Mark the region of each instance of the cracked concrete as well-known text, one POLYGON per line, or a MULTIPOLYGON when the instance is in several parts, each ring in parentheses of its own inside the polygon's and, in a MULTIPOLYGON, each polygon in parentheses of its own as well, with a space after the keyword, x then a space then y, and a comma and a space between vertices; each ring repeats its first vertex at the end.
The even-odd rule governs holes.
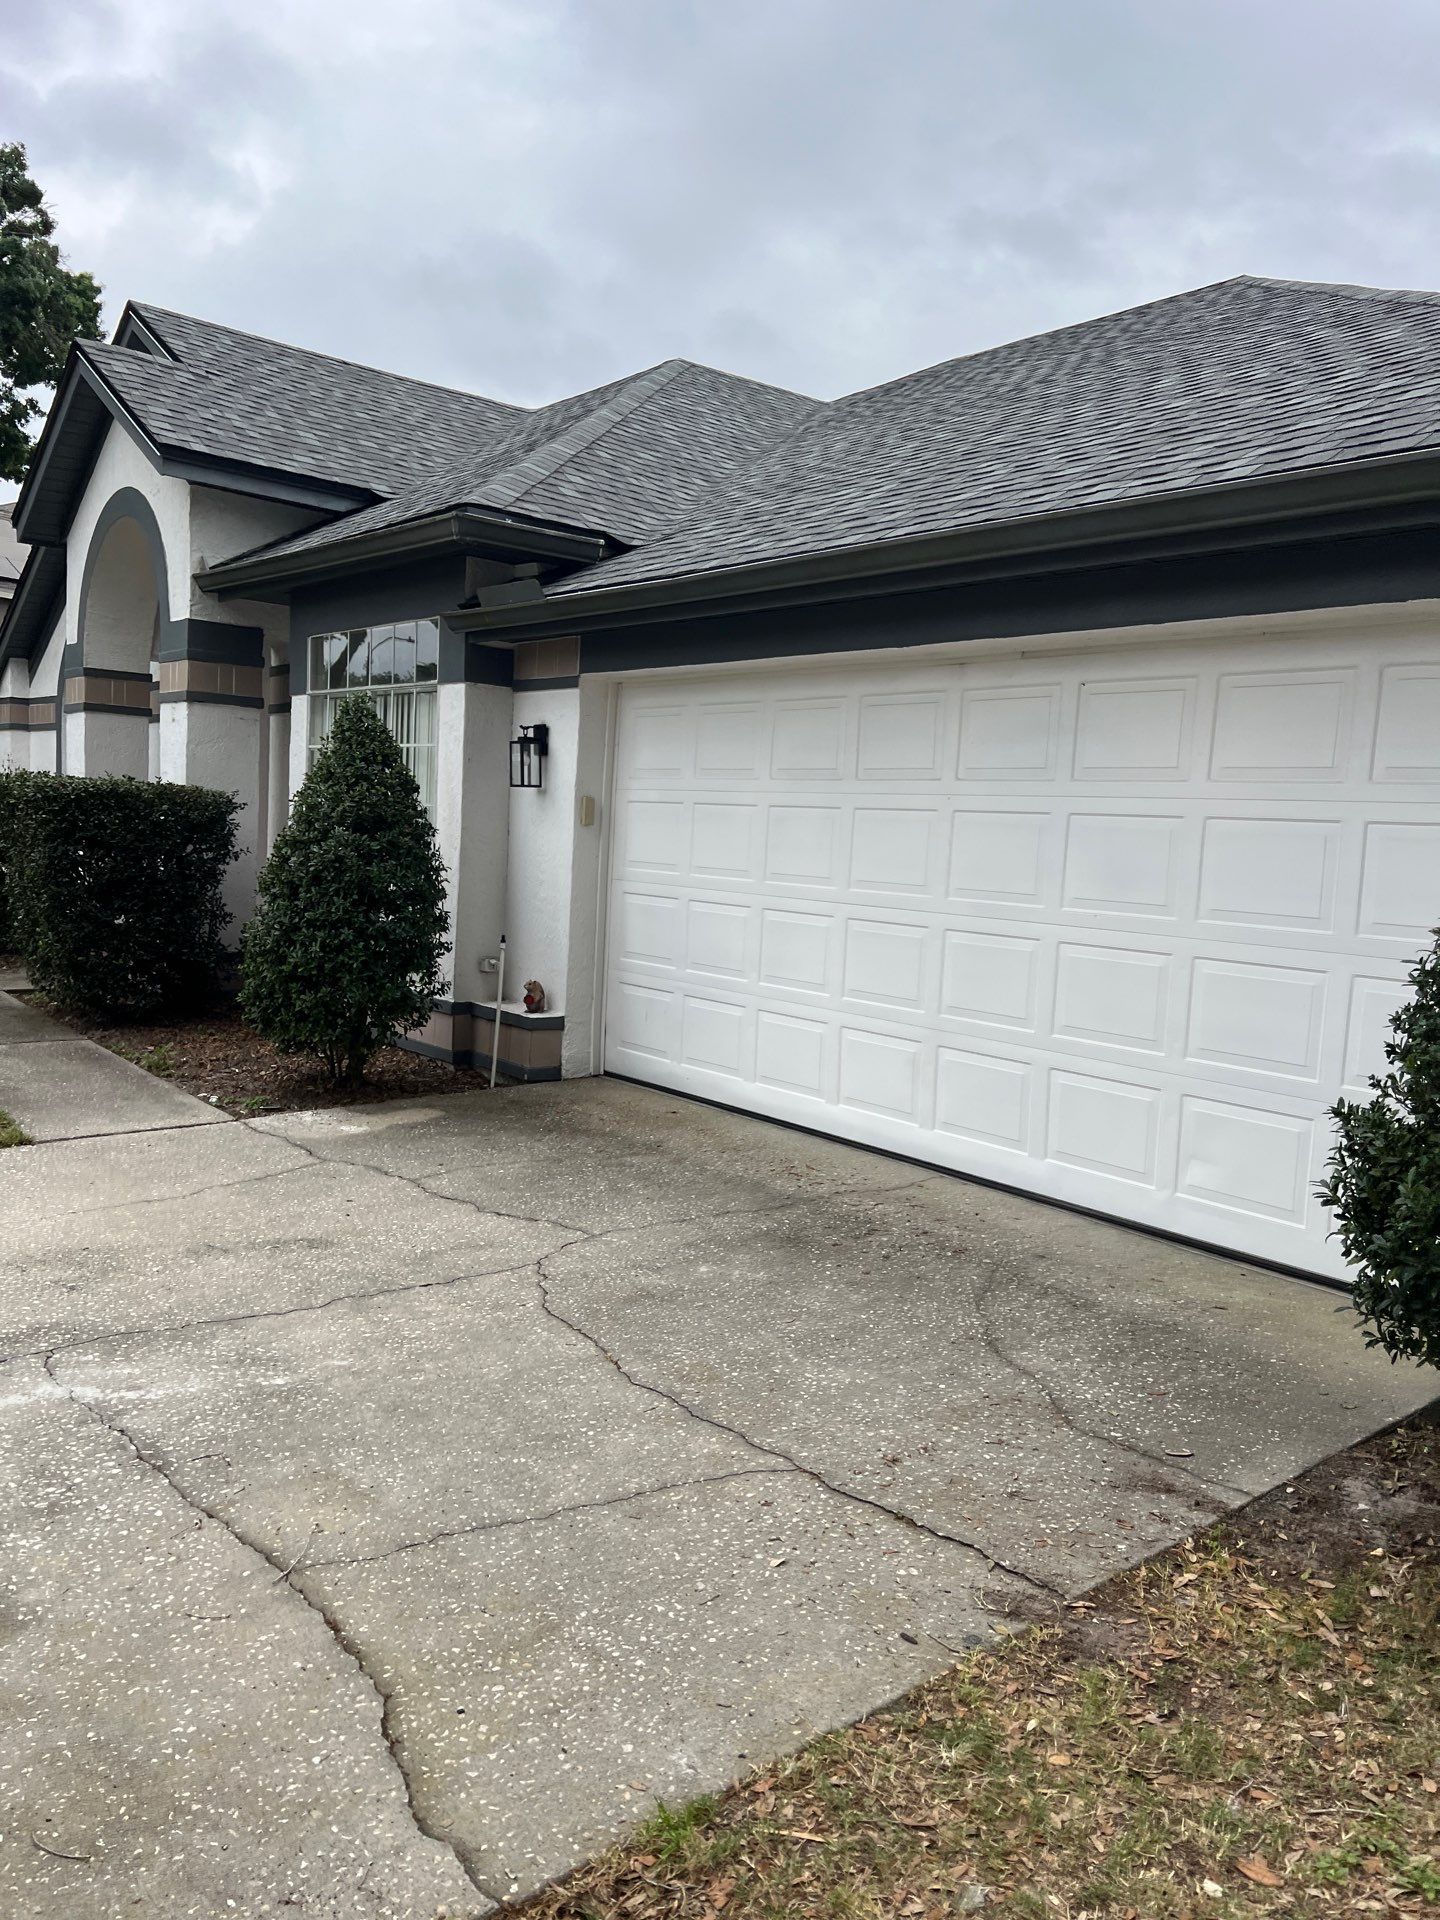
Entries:
POLYGON ((15 1460, 0 1628, 0 1907, 79 1920, 125 1911, 270 1913, 282 1901, 334 1915, 477 1911, 539 1885, 662 1799, 684 1800, 933 1674, 1008 1612, 1035 1613, 1425 1400, 1425 1378, 1366 1353, 1333 1294, 863 1153, 608 1081, 19 1149, 0 1159, 0 1417, 15 1460))

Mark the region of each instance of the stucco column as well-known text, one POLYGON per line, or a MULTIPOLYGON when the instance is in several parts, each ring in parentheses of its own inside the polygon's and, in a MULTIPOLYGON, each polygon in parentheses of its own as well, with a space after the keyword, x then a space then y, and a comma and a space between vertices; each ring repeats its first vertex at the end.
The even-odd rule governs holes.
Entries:
POLYGON ((126 672, 103 668, 67 673, 62 682, 62 721, 64 732, 64 772, 73 775, 99 776, 114 775, 147 780, 150 770, 149 736, 152 680, 150 673, 126 672))
MULTIPOLYGON (((494 998, 494 975, 480 971, 480 960, 495 953, 504 924, 508 843, 508 749, 511 732, 512 697, 510 687, 457 680, 438 686, 437 705, 436 829, 447 878, 447 904, 451 919, 451 1001, 463 1007, 494 998)), ((468 1012, 456 1017, 452 1041, 437 1032, 435 1042, 468 1052, 470 1043, 468 1012)))
POLYGON ((162 640, 159 662, 159 715, 158 778, 215 788, 231 793, 241 802, 236 831, 240 857, 227 871, 224 899, 235 919, 226 937, 232 943, 253 905, 256 878, 263 853, 265 795, 262 790, 262 728, 266 725, 263 678, 263 637, 260 629, 196 620, 174 622, 162 640))

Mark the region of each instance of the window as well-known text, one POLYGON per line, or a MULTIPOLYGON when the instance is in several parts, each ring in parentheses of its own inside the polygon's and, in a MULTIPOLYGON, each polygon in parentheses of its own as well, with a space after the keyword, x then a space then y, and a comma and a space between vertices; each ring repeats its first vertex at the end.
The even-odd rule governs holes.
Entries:
POLYGON ((349 693, 367 695, 400 746, 405 763, 416 780, 424 804, 433 816, 435 801, 436 688, 438 668, 439 622, 435 619, 422 619, 382 626, 313 635, 310 639, 307 766, 312 763, 332 724, 339 701, 349 693))

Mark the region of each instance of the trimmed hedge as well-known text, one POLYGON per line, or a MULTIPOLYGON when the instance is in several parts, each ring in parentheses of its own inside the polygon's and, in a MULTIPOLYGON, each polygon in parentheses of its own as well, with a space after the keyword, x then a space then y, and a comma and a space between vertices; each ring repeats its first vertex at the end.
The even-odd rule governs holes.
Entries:
POLYGON ((200 1002, 214 992, 228 915, 221 893, 224 870, 235 857, 237 801, 228 794, 192 786, 121 779, 21 774, 0 776, 0 830, 16 939, 32 983, 63 1006, 94 1016, 125 1021, 200 1002))
POLYGON ((20 783, 29 776, 18 770, 8 769, 0 771, 0 952, 12 952, 18 945, 18 932, 15 926, 7 877, 7 829, 19 799, 20 783))

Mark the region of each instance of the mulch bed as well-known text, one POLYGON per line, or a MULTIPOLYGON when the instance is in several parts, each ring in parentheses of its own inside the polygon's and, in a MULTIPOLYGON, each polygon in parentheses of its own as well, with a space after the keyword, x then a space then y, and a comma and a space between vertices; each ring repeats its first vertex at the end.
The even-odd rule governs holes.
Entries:
POLYGON ((35 994, 31 1001, 94 1041, 186 1091, 238 1116, 487 1089, 488 1071, 460 1069, 397 1047, 385 1048, 372 1059, 361 1088, 335 1087, 322 1067, 304 1056, 282 1055, 228 1010, 183 1020, 108 1027, 64 1014, 35 994))
POLYGON ((1440 1405, 1325 1463, 1211 1530, 984 1649, 891 1707, 694 1806, 663 1809, 634 1836, 525 1905, 527 1920, 934 1920, 976 1912, 985 1920, 1224 1920, 1263 1915, 1440 1915, 1440 1405))

